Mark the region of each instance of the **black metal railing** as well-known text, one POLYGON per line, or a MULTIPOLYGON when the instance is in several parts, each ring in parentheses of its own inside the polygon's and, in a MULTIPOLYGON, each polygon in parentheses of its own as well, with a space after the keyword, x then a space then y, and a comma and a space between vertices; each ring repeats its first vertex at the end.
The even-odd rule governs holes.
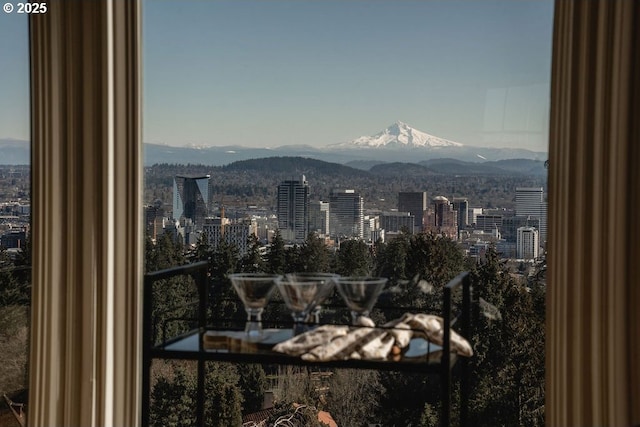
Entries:
MULTIPOLYGON (((178 276, 191 276, 195 282, 199 296, 198 309, 198 327, 202 333, 206 327, 206 316, 208 303, 207 274, 209 265, 208 261, 202 261, 145 274, 144 278, 143 301, 143 372, 142 395, 142 426, 149 426, 150 422, 151 376, 151 350, 155 343, 156 334, 152 316, 152 312, 154 304, 153 293, 153 286, 157 281, 172 278, 178 276)), ((199 394, 197 399, 196 416, 197 426, 203 426, 204 402, 204 397, 201 391, 204 390, 205 370, 204 360, 198 358, 198 373, 197 378, 199 394)), ((202 351, 202 342, 200 341, 200 351, 202 351)))
MULTIPOLYGON (((164 349, 169 342, 174 342, 179 338, 169 337, 163 331, 161 344, 157 345, 155 341, 158 335, 152 314, 154 303, 153 287, 156 282, 180 276, 189 276, 194 280, 198 295, 197 314, 186 319, 197 325, 198 333, 202 334, 208 329, 207 317, 210 282, 207 274, 209 265, 208 261, 202 261, 146 274, 144 279, 143 306, 143 345, 142 426, 148 426, 150 422, 151 378, 151 362, 154 357, 184 358, 164 349)), ((428 371, 440 374, 441 386, 441 426, 451 425, 452 391, 452 379, 451 328, 455 325, 463 337, 471 340, 472 302, 472 288, 469 272, 463 272, 450 281, 443 289, 442 317, 444 323, 442 353, 437 369, 428 371)), ((203 347, 203 340, 199 336, 198 351, 191 354, 183 353, 185 358, 197 361, 197 380, 196 419, 197 425, 203 425, 205 398, 204 394, 205 368, 205 360, 261 362, 289 364, 310 364, 300 359, 281 355, 247 354, 209 354, 203 347)), ((460 426, 468 426, 468 408, 470 393, 470 369, 468 357, 458 357, 455 363, 460 375, 460 426)), ((341 361, 336 363, 324 362, 326 366, 356 368, 396 370, 422 370, 418 364, 403 365, 366 361, 341 361)), ((186 320, 178 317, 166 317, 165 322, 186 320)))
MULTIPOLYGON (((441 360, 442 368, 442 403, 441 426, 449 426, 451 419, 451 390, 452 386, 451 353, 451 328, 458 318, 452 318, 452 293, 462 286, 462 308, 459 316, 461 325, 460 332, 464 337, 471 341, 471 300, 472 302, 470 272, 463 272, 450 281, 444 288, 443 307, 444 330, 443 335, 443 352, 441 360)), ((460 426, 468 426, 468 406, 470 394, 469 361, 464 357, 460 359, 461 381, 460 426)))

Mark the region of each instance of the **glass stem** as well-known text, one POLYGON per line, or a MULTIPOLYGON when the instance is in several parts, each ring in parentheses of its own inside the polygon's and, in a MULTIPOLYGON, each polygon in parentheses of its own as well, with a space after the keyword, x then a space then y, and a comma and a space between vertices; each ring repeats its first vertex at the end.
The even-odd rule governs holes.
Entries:
POLYGON ((351 311, 352 321, 352 325, 356 326, 360 326, 360 321, 359 319, 368 315, 368 311, 363 312, 351 311))
POLYGON ((308 329, 306 323, 305 325, 306 319, 306 314, 302 313, 293 313, 292 315, 294 320, 293 331, 294 336, 303 333, 308 329))
POLYGON ((262 335, 262 329, 261 314, 264 309, 247 309, 248 316, 245 331, 249 338, 249 339, 256 338, 260 338, 262 335))

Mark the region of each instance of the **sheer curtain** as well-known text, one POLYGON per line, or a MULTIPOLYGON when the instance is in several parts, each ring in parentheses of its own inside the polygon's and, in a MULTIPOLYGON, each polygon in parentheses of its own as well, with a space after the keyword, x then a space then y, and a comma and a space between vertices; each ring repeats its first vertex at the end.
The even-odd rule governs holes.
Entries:
POLYGON ((134 426, 140 423, 140 302, 142 276, 140 124, 139 97, 139 1, 78 1, 49 1, 47 14, 30 16, 32 110, 32 182, 33 290, 28 423, 34 426, 134 426))
POLYGON ((640 1, 576 0, 556 2, 552 78, 549 190, 549 245, 548 252, 546 414, 549 426, 623 426, 640 424, 640 309, 640 229, 638 215, 640 204, 640 1))

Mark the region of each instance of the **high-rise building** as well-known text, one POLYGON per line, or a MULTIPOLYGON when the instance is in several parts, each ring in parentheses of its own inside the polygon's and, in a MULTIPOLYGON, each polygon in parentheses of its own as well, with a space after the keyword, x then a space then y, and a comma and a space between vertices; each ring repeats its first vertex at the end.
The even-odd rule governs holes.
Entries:
POLYGON ((23 227, 19 229, 16 228, 8 230, 0 236, 0 246, 5 249, 16 249, 25 247, 26 238, 27 234, 26 227, 23 227))
POLYGON ((539 257, 539 235, 538 230, 532 227, 521 227, 517 229, 517 257, 521 259, 534 259, 539 257))
POLYGON ((486 233, 492 233, 495 229, 502 230, 503 224, 503 216, 494 214, 484 214, 478 215, 476 217, 475 229, 484 231, 486 233))
POLYGON ((453 206, 445 196, 436 196, 433 200, 433 208, 428 211, 425 215, 424 228, 425 231, 444 235, 454 239, 458 239, 457 214, 453 209, 453 206))
MULTIPOLYGON (((363 232, 364 240, 375 242, 381 237, 380 233, 375 233, 381 229, 380 222, 380 215, 364 215, 363 224, 363 232)), ((381 236, 384 237, 384 234, 381 236)))
POLYGON ((468 226, 469 204, 467 198, 453 198, 453 208, 457 213, 457 221, 459 230, 466 228, 468 226))
POLYGON ((257 222, 252 219, 244 219, 231 221, 227 218, 218 218, 206 218, 203 227, 203 233, 206 241, 213 250, 217 248, 221 240, 224 240, 226 243, 234 245, 238 250, 239 255, 244 256, 249 250, 248 244, 250 235, 257 235, 257 222))
POLYGON ((475 207, 473 208, 469 208, 468 215, 468 224, 471 225, 475 225, 477 221, 477 216, 483 214, 483 209, 479 207, 475 207))
POLYGON ((375 243, 380 242, 384 243, 385 241, 385 230, 383 229, 372 229, 370 232, 370 238, 371 242, 375 243))
POLYGON ((533 227, 539 230, 540 228, 540 222, 539 218, 535 218, 528 216, 519 216, 515 215, 517 216, 505 217, 504 216, 501 230, 502 232, 502 236, 507 242, 512 243, 517 243, 517 229, 521 227, 533 227))
POLYGON ((547 220, 547 203, 544 199, 543 187, 518 187, 516 190, 516 216, 528 216, 540 219, 539 237, 541 242, 546 242, 547 220))
POLYGON ((161 200, 157 200, 151 205, 147 205, 144 207, 145 217, 145 229, 146 231, 152 239, 156 239, 159 231, 163 228, 162 222, 164 215, 164 211, 161 200))
POLYGON ((330 217, 330 235, 336 237, 354 237, 363 238, 364 203, 362 197, 352 189, 346 190, 332 190, 329 203, 330 217))
POLYGON ((291 180, 282 182, 278 187, 277 211, 278 227, 284 240, 298 242, 304 241, 309 231, 309 186, 304 174, 299 181, 291 180))
MULTIPOLYGON (((388 232, 399 232, 405 230, 412 234, 414 233, 415 228, 415 219, 413 215, 408 212, 385 212, 380 215, 380 228, 381 228, 388 232)), ((419 222, 422 223, 422 217, 419 222)))
POLYGON ((424 212, 427 208, 427 192, 400 192, 398 199, 398 212, 408 212, 414 216, 415 226, 421 231, 424 212))
POLYGON ((237 247, 239 255, 243 256, 247 254, 249 250, 250 238, 251 235, 257 236, 257 224, 255 220, 246 218, 240 220, 232 221, 224 227, 224 238, 226 242, 237 247))
POLYGON ((173 218, 178 221, 184 218, 189 219, 193 222, 196 228, 201 228, 205 219, 208 215, 209 197, 209 185, 210 175, 202 175, 198 176, 175 176, 174 180, 173 199, 173 218))
POLYGON ((329 223, 330 219, 329 202, 317 201, 309 202, 309 222, 308 231, 317 233, 319 235, 325 236, 329 235, 329 223))

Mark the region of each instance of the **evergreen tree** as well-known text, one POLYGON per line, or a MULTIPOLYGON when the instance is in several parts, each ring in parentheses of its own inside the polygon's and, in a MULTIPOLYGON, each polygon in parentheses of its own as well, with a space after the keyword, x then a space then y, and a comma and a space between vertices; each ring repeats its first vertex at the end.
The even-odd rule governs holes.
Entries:
POLYGON ((245 310, 234 289, 228 275, 239 271, 240 263, 240 259, 237 247, 235 245, 227 243, 224 239, 220 239, 217 248, 212 252, 211 261, 211 279, 212 283, 209 300, 210 305, 212 312, 212 318, 218 322, 219 326, 228 327, 236 327, 246 319, 245 310))
POLYGON ((13 265, 7 264, 0 266, 0 307, 16 306, 28 306, 30 303, 30 285, 21 281, 16 278, 13 265))
POLYGON ((407 426, 420 424, 425 412, 425 404, 438 402, 440 398, 440 384, 437 378, 426 375, 392 371, 380 373, 380 382, 386 392, 380 396, 380 403, 377 409, 377 418, 379 423, 390 426, 397 425, 407 426))
POLYGON ((405 269, 409 248, 409 240, 410 236, 406 233, 403 233, 388 242, 378 244, 376 250, 376 267, 377 275, 388 278, 392 285, 402 280, 406 279, 405 269))
MULTIPOLYGON (((150 424, 154 426, 186 427, 196 425, 197 380, 194 370, 180 364, 176 364, 163 376, 158 377, 151 391, 150 424)), ((228 364, 211 362, 206 365, 205 392, 205 404, 204 425, 214 427, 238 426, 242 424, 241 410, 242 398, 238 384, 239 378, 235 366, 228 364)))
POLYGON ((449 238, 429 233, 420 233, 409 237, 405 268, 405 274, 409 280, 401 282, 401 298, 395 303, 408 307, 413 307, 417 310, 438 313, 442 311, 443 287, 458 274, 464 270, 464 258, 456 243, 449 238))
POLYGON ((239 262, 240 258, 238 248, 234 245, 221 238, 218 243, 217 248, 213 251, 211 257, 212 273, 212 278, 215 283, 220 283, 229 284, 228 275, 239 271, 239 262))
POLYGON ((195 246, 195 249, 192 254, 193 262, 210 260, 212 253, 212 249, 209 244, 207 235, 205 233, 201 233, 195 246))
POLYGON ((267 387, 267 380, 265 372, 261 365, 257 364, 247 364, 238 370, 239 376, 239 385, 243 399, 243 413, 249 413, 256 412, 262 409, 265 394, 267 387))
POLYGON ((366 276, 371 274, 373 266, 373 262, 370 251, 365 241, 352 239, 341 242, 340 247, 337 253, 336 264, 336 273, 345 276, 366 276))
POLYGON ((285 272, 286 264, 286 256, 285 245, 279 230, 277 229, 267 252, 266 271, 273 274, 282 274, 285 272))
POLYGON ((426 280, 438 289, 444 287, 447 283, 464 269, 464 257, 456 242, 449 238, 430 233, 421 233, 410 236, 406 260, 406 265, 405 270, 407 277, 415 278, 416 277, 426 280))
MULTIPOLYGON (((387 305, 391 307, 383 311, 387 319, 398 318, 408 307, 414 312, 421 312, 441 315, 442 308, 443 287, 465 268, 464 258, 455 242, 448 238, 424 233, 413 235, 402 233, 398 237, 383 245, 376 245, 376 260, 381 275, 389 277, 393 291, 388 302, 379 306, 387 305), (400 311, 391 308, 399 307, 400 311)), ((381 384, 387 391, 381 398, 379 418, 383 424, 394 425, 399 420, 403 420, 403 425, 429 425, 433 422, 435 413, 440 397, 439 380, 425 376, 393 372, 385 372, 380 375, 381 384), (411 394, 407 395, 406 390, 412 390, 411 394)))
POLYGON ((178 367, 173 373, 173 378, 159 377, 153 387, 151 394, 150 421, 150 425, 156 427, 186 427, 195 425, 196 418, 195 414, 196 402, 195 398, 196 384, 195 379, 182 368, 178 367))
MULTIPOLYGON (((196 286, 192 278, 188 276, 177 276, 172 278, 158 281, 153 284, 152 324, 154 331, 154 341, 159 342, 187 331, 192 328, 192 324, 186 321, 174 321, 170 319, 183 318, 195 318, 197 306, 184 303, 196 300, 198 294, 196 286)), ((148 235, 145 240, 145 266, 147 273, 185 264, 187 260, 184 251, 184 247, 179 241, 175 241, 170 234, 163 233, 158 238, 155 244, 148 235)))
POLYGON ((251 273, 258 272, 262 272, 266 270, 266 264, 260 253, 260 242, 256 235, 251 234, 248 240, 248 249, 247 253, 243 256, 240 262, 240 270, 243 272, 247 272, 251 273))
POLYGON ((473 340, 475 353, 472 380, 472 425, 485 426, 503 425, 544 426, 544 288, 540 286, 528 286, 514 279, 503 266, 494 248, 490 248, 485 259, 473 272, 474 288, 484 304, 494 305, 501 317, 487 314, 478 319, 473 340))
POLYGON ((161 233, 154 244, 149 235, 145 236, 145 271, 148 272, 156 271, 184 264, 187 262, 184 250, 184 246, 179 240, 175 240, 169 233, 161 233))
POLYGON ((304 266, 304 262, 302 258, 301 246, 294 244, 295 245, 285 248, 285 256, 284 273, 303 272, 304 266))
POLYGON ((308 235, 304 242, 300 247, 300 251, 297 272, 328 272, 330 268, 330 256, 329 251, 323 239, 322 239, 312 232, 308 234, 308 235))
POLYGON ((242 423, 242 396, 241 391, 238 385, 240 380, 236 366, 226 363, 221 363, 211 362, 206 365, 207 371, 205 385, 205 392, 207 398, 205 402, 205 425, 209 427, 217 427, 240 426, 242 423))

